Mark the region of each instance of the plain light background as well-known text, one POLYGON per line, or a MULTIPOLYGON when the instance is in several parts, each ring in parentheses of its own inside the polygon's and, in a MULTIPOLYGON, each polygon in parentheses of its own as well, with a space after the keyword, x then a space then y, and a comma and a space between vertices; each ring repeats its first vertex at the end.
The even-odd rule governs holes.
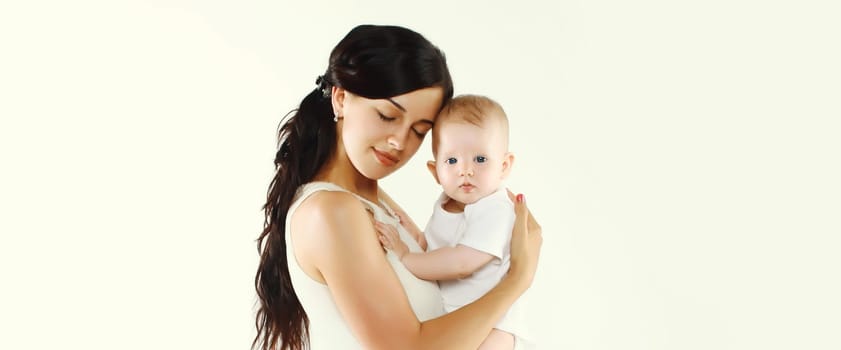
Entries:
MULTIPOLYGON (((271 175, 277 123, 314 85, 315 77, 324 71, 330 49, 357 23, 400 24, 420 32, 446 52, 458 93, 485 94, 501 102, 511 119, 511 149, 517 156, 509 187, 524 194, 546 235, 538 275, 530 292, 531 325, 542 349, 839 349, 841 322, 840 282, 841 186, 839 8, 835 1, 578 1, 547 2, 349 1, 326 4, 274 1, 149 1, 15 2, 0 4, 0 210, 0 349, 247 349, 254 335, 254 274, 258 258, 254 241, 263 224, 260 210, 271 175)), ((413 161, 381 183, 422 226, 438 189, 423 165, 431 154, 427 140, 413 161)))

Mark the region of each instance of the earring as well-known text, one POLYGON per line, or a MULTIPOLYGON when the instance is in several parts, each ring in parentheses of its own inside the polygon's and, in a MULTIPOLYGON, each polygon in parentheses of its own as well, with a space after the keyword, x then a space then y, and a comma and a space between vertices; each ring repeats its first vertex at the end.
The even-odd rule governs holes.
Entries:
POLYGON ((334 114, 333 120, 334 122, 338 122, 338 116, 334 114))

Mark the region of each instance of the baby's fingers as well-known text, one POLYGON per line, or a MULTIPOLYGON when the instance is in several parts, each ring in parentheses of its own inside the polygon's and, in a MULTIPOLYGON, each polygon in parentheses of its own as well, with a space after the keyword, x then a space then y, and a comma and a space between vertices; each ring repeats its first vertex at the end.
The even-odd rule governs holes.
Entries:
POLYGON ((393 226, 381 223, 382 222, 375 222, 375 227, 379 233, 385 235, 389 236, 389 238, 395 238, 399 235, 398 234, 396 230, 393 226))
POLYGON ((393 249, 393 246, 386 236, 382 234, 377 234, 379 241, 384 248, 389 249, 393 249))
POLYGON ((398 239, 398 234, 396 230, 392 226, 380 223, 381 222, 376 222, 375 227, 377 230, 378 234, 381 238, 381 240, 384 239, 388 241, 390 245, 393 244, 394 240, 398 239))

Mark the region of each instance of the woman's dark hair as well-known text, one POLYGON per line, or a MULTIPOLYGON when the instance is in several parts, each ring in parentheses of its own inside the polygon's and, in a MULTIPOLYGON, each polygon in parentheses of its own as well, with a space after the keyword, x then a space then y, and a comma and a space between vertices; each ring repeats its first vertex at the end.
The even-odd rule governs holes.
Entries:
POLYGON ((285 225, 288 212, 298 187, 311 181, 335 149, 336 131, 330 93, 332 86, 341 87, 354 94, 371 99, 389 98, 423 88, 437 86, 444 90, 443 105, 453 97, 453 87, 444 54, 421 35, 409 29, 393 26, 360 25, 352 29, 332 50, 326 72, 317 81, 318 86, 304 98, 300 105, 279 128, 278 137, 279 146, 274 161, 276 173, 268 188, 267 200, 263 208, 265 216, 264 228, 257 241, 261 257, 255 280, 255 284, 260 304, 256 316, 257 335, 252 344, 252 349, 302 349, 309 346, 309 320, 292 286, 288 268, 285 225))

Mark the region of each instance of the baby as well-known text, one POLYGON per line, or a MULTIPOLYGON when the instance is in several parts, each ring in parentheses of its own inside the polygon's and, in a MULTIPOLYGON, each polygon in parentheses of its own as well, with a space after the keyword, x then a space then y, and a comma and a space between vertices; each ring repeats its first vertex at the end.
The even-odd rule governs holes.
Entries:
MULTIPOLYGON (((472 95, 463 95, 455 98, 441 111, 432 130, 433 161, 427 163, 430 172, 443 189, 424 232, 412 232, 426 252, 413 254, 400 239, 392 226, 377 224, 383 246, 395 253, 407 269, 419 278, 438 281, 446 310, 450 312, 476 300, 497 284, 507 272, 510 264, 510 240, 515 218, 514 206, 502 184, 510 171, 515 157, 508 151, 508 119, 500 105, 487 97, 472 95)), ((520 306, 516 303, 489 334, 479 349, 514 349, 515 338, 523 337, 520 306)), ((409 230, 416 226, 406 225, 409 230)))

